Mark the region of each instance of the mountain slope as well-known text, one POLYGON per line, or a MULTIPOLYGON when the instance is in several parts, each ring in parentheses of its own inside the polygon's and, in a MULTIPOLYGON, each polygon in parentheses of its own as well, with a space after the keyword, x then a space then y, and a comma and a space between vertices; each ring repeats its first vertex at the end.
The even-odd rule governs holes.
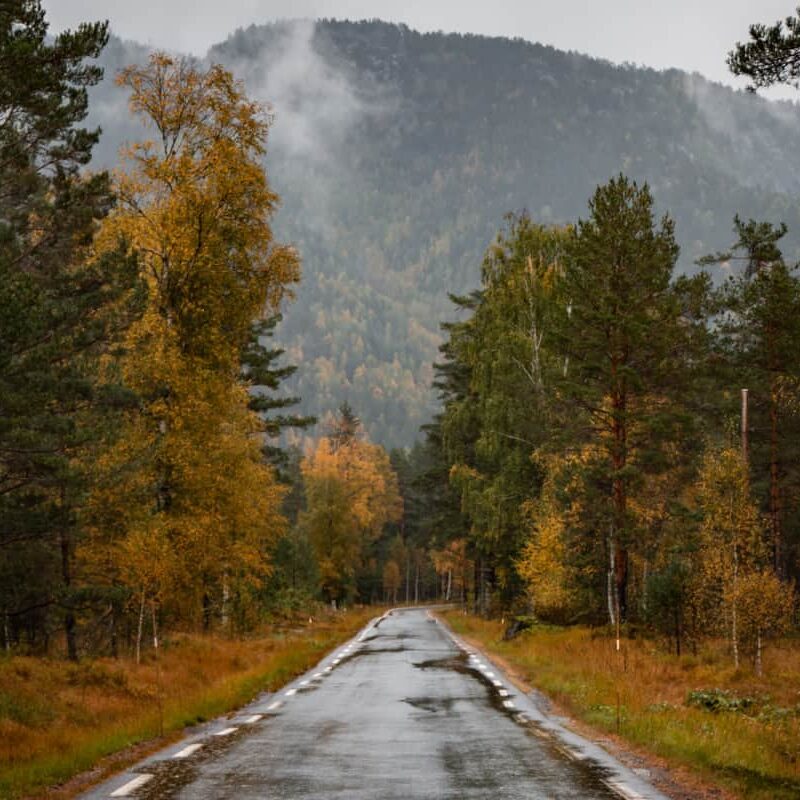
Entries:
MULTIPOLYGON (((663 72, 613 64, 527 42, 469 36, 419 33, 386 23, 321 21, 276 24, 240 30, 210 51, 208 58, 229 65, 255 95, 273 104, 275 120, 267 161, 271 181, 284 200, 275 226, 280 237, 297 243, 304 260, 304 282, 278 333, 299 370, 293 387, 303 398, 304 412, 323 414, 346 398, 358 410, 373 438, 389 446, 410 444, 432 410, 431 363, 436 356, 439 321, 451 313, 447 294, 476 286, 481 256, 507 212, 526 209, 540 222, 567 222, 581 215, 595 186, 620 171, 651 184, 659 207, 675 216, 684 269, 691 270, 695 257, 728 244, 733 213, 785 220, 800 231, 796 199, 800 189, 800 168, 793 156, 800 124, 800 111, 789 103, 775 104, 674 70, 663 72)), ((136 134, 120 111, 121 100, 108 81, 96 92, 96 114, 107 132, 99 158, 109 162, 119 141, 136 134)), ((116 41, 105 56, 111 69, 144 55, 141 47, 116 41)))

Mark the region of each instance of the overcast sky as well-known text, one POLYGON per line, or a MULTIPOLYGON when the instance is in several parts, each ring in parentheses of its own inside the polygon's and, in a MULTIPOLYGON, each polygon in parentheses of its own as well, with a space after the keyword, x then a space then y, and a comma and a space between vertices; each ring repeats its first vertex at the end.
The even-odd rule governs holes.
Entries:
MULTIPOLYGON (((82 21, 108 18, 116 34, 155 46, 203 54, 211 44, 219 42, 238 27, 293 17, 354 19, 375 18, 403 22, 421 31, 438 30, 520 37, 621 62, 631 62, 659 68, 676 67, 701 73, 711 79, 737 85, 725 67, 726 54, 736 41, 746 39, 749 24, 758 21, 771 23, 791 13, 798 0, 673 0, 664 3, 653 0, 492 0, 478 3, 465 0, 134 0, 43 0, 54 32, 82 21)), ((794 96, 789 89, 779 95, 794 96)))

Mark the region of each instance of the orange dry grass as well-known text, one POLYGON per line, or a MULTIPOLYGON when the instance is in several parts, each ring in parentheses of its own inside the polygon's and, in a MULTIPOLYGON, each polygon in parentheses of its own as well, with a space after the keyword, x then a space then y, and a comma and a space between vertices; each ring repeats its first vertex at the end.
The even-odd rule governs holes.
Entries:
POLYGON ((184 727, 222 714, 246 703, 261 691, 276 689, 313 665, 323 653, 358 630, 376 611, 362 609, 326 619, 286 632, 272 630, 257 638, 233 640, 215 636, 184 634, 170 636, 160 652, 160 673, 152 650, 139 666, 129 659, 97 659, 71 664, 61 660, 19 657, 0 660, 0 798, 23 797, 89 768, 102 757, 142 741, 176 733, 184 727))
POLYGON ((604 731, 618 734, 623 738, 677 764, 683 764, 728 787, 742 797, 776 800, 800 797, 800 642, 787 640, 773 645, 765 652, 764 677, 758 678, 749 666, 735 670, 723 643, 713 643, 695 656, 675 657, 647 639, 623 640, 621 652, 616 651, 614 638, 583 628, 538 627, 509 642, 502 642, 502 624, 452 612, 445 616, 456 631, 478 641, 516 667, 527 682, 539 688, 577 717, 604 731), (753 698, 753 706, 743 711, 712 712, 686 703, 690 691, 725 689, 735 696, 753 698))

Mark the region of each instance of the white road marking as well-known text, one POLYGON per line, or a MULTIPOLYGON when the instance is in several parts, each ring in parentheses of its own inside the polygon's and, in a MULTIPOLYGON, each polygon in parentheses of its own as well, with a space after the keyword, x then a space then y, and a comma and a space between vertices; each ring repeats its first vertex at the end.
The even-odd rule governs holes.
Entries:
POLYGON ((500 689, 498 692, 500 696, 504 697, 508 697, 509 696, 509 692, 508 691, 504 689, 500 689))
POLYGON ((225 729, 224 729, 213 734, 213 735, 221 737, 222 736, 226 736, 238 730, 238 727, 230 727, 225 729))
POLYGON ((203 747, 203 743, 196 743, 188 745, 181 750, 173 755, 172 758, 179 759, 187 758, 196 752, 203 747))
POLYGON ((259 714, 255 714, 243 720, 243 723, 248 725, 253 724, 261 720, 263 715, 259 714))
POLYGON ((503 702, 503 706, 510 709, 514 708, 514 704, 511 700, 507 700, 503 702))
POLYGON ((331 672, 333 668, 332 666, 327 666, 324 671, 327 672, 331 672))
POLYGON ((611 789, 619 794, 627 800, 647 800, 642 796, 624 784, 620 782, 608 779, 608 780, 604 781, 611 789))
POLYGON ((285 692, 285 696, 288 697, 292 696, 296 693, 297 689, 291 688, 293 689, 290 689, 285 692))
POLYGON ((488 670, 483 673, 489 678, 493 678, 492 679, 496 677, 494 672, 488 670))
POLYGON ((128 782, 110 794, 111 797, 123 797, 128 796, 137 789, 145 784, 153 778, 153 776, 149 774, 142 774, 128 782))
POLYGON ((321 672, 314 674, 313 678, 316 679, 323 677, 323 673, 321 672))
POLYGON ((498 680, 493 680, 493 685, 496 687, 501 687, 504 685, 498 680))
POLYGON ((305 686, 309 684, 310 682, 311 681, 307 679, 302 681, 301 681, 300 685, 303 686, 305 686))
POLYGON ((272 703, 266 708, 270 711, 278 708, 282 705, 282 701, 276 701, 272 703))

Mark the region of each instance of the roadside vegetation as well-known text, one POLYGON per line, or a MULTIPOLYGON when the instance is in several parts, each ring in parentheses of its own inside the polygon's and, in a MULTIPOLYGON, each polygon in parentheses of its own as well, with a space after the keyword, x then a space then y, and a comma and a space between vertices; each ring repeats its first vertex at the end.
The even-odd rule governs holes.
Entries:
POLYGON ((503 638, 505 627, 499 620, 491 621, 450 611, 443 615, 456 632, 501 658, 522 681, 544 693, 565 712, 602 733, 619 736, 621 740, 667 760, 668 764, 688 767, 707 780, 720 784, 741 797, 762 800, 787 800, 800 796, 800 641, 786 639, 766 653, 764 675, 758 678, 750 668, 734 668, 724 642, 707 641, 696 655, 675 656, 649 637, 624 638, 619 653, 611 632, 581 626, 565 627, 537 625, 509 641, 503 638))
MULTIPOLYGON (((26 797, 64 782, 100 763, 90 776, 94 782, 126 765, 125 749, 137 745, 130 760, 141 758, 143 749, 153 750, 180 736, 182 729, 237 709, 264 691, 274 691, 315 664, 323 654, 352 635, 377 613, 375 608, 323 613, 319 618, 296 617, 243 638, 185 633, 168 635, 158 653, 151 648, 138 665, 134 658, 101 658, 65 664, 64 660, 17 656, 0 660, 0 798, 26 797), (103 758, 122 750, 122 756, 104 763, 103 758)), ((84 782, 74 784, 74 790, 87 787, 84 782)), ((71 796, 68 790, 58 796, 71 796)))

